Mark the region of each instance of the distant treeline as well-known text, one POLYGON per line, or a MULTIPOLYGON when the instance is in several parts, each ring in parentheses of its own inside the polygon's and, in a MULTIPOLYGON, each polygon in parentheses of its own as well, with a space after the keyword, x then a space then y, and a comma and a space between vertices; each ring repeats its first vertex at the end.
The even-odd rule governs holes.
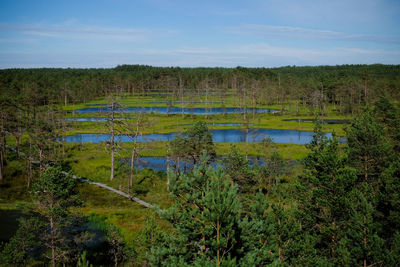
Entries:
POLYGON ((207 94, 224 102, 228 96, 233 95, 253 104, 279 104, 296 103, 297 109, 300 105, 323 110, 328 103, 334 105, 336 110, 342 114, 357 112, 360 106, 374 102, 381 96, 385 96, 396 101, 400 99, 400 65, 377 65, 352 65, 301 67, 291 66, 276 68, 202 68, 156 67, 141 65, 123 65, 110 69, 60 69, 52 68, 30 69, 10 69, 0 70, 0 92, 3 97, 23 96, 39 105, 45 105, 51 103, 72 103, 85 102, 95 98, 116 94, 144 95, 158 93, 163 93, 169 99, 190 97, 194 94, 201 96, 207 94))

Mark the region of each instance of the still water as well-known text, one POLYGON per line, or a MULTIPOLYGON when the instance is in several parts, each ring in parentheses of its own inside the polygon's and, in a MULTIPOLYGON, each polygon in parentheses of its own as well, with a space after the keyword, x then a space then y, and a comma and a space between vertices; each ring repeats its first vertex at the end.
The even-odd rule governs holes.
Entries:
MULTIPOLYGON (((154 113, 167 114, 167 110, 169 114, 182 114, 182 108, 176 107, 128 107, 122 108, 117 110, 117 112, 122 113, 141 113, 139 112, 148 113, 154 113)), ((183 113, 188 114, 198 115, 202 115, 209 114, 209 115, 216 114, 221 114, 225 113, 226 114, 243 113, 243 108, 235 108, 229 107, 227 108, 183 108, 183 113)), ((82 113, 87 113, 110 112, 112 109, 108 107, 91 107, 89 108, 78 109, 71 112, 82 113)), ((269 113, 277 110, 272 109, 260 108, 255 108, 255 113, 269 113)), ((248 114, 253 112, 253 108, 248 108, 247 110, 248 114)))
MULTIPOLYGON (((65 121, 78 122, 103 122, 111 120, 109 119, 111 118, 103 117, 77 117, 75 118, 64 118, 65 121)), ((243 123, 207 123, 208 126, 241 126, 246 125, 243 123)), ((177 126, 193 126, 196 124, 181 124, 177 126)), ((117 118, 117 120, 130 120, 130 118, 117 118)), ((251 125, 253 124, 248 124, 251 125)))
MULTIPOLYGON (((284 130, 280 129, 260 129, 249 129, 248 135, 244 129, 230 129, 210 130, 214 142, 230 142, 234 143, 241 142, 246 142, 246 137, 250 143, 261 142, 264 138, 269 136, 276 143, 301 144, 308 144, 312 139, 313 131, 284 130)), ((110 134, 78 134, 65 137, 66 142, 72 142, 83 143, 90 142, 95 143, 106 142, 110 140, 110 134)), ((163 141, 172 141, 178 133, 174 133, 162 134, 156 133, 154 134, 149 134, 138 136, 137 141, 140 142, 163 141)), ((126 135, 115 136, 115 142, 132 142, 132 138, 126 135)), ((332 137, 331 133, 326 133, 326 137, 332 137)))
POLYGON ((20 222, 17 220, 23 216, 21 211, 19 210, 0 210, 0 243, 3 242, 8 242, 11 237, 15 234, 18 228, 20 222))
MULTIPOLYGON (((167 171, 167 157, 142 157, 139 159, 135 159, 134 163, 134 167, 139 170, 148 169, 152 169, 156 171, 167 171)), ((265 164, 264 158, 260 157, 249 157, 249 166, 257 165, 261 166, 265 164)), ((190 163, 181 162, 175 167, 182 171, 187 170, 193 168, 193 164, 190 163)), ((224 158, 217 158, 215 162, 209 164, 215 168, 218 166, 225 167, 221 163, 224 158)), ((130 158, 124 158, 120 160, 122 163, 130 165, 130 158)), ((168 160, 170 166, 172 169, 175 163, 171 160, 168 160)))

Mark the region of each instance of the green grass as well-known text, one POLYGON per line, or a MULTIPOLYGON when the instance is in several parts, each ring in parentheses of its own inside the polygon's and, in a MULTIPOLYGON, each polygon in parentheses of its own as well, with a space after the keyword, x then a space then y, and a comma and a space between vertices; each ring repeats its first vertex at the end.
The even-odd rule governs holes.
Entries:
MULTIPOLYGON (((182 116, 180 115, 151 114, 146 114, 146 121, 140 129, 141 134, 158 133, 167 133, 183 131, 191 126, 182 126, 186 124, 193 124, 199 121, 203 121, 207 123, 245 123, 242 116, 237 114, 219 115, 209 115, 207 119, 204 115, 194 115, 193 118, 189 115, 182 116)), ((257 114, 254 118, 250 114, 248 122, 252 128, 262 128, 312 131, 315 125, 311 122, 284 121, 287 119, 298 119, 298 117, 288 114, 284 115, 264 114, 257 114)), ((66 133, 68 135, 83 133, 109 133, 109 125, 105 122, 71 122, 66 133)), ((129 121, 121 121, 124 126, 116 128, 122 133, 132 133, 136 132, 136 119, 129 121)), ((340 136, 344 136, 343 124, 323 124, 323 131, 328 132, 335 132, 340 136)), ((209 129, 228 129, 245 128, 245 126, 211 126, 210 124, 209 129)), ((330 116, 323 119, 349 119, 349 117, 330 116)), ((309 119, 313 119, 313 116, 303 116, 300 118, 309 119)), ((94 113, 89 115, 96 116, 94 113)), ((131 114, 126 114, 131 116, 131 114)))
MULTIPOLYGON (((128 191, 129 170, 127 164, 118 163, 118 158, 129 158, 132 150, 132 143, 120 143, 116 157, 115 178, 110 182, 110 152, 104 143, 92 144, 94 143, 76 144, 68 143, 66 147, 67 156, 64 163, 70 167, 73 174, 106 184, 124 191, 128 191)), ((116 225, 120 228, 126 240, 131 241, 137 240, 139 232, 145 224, 146 217, 155 212, 134 202, 101 188, 87 184, 78 184, 82 200, 87 204, 77 210, 87 215, 95 214, 116 225)), ((146 114, 146 124, 141 127, 141 134, 181 132, 189 127, 181 124, 193 124, 200 120, 209 123, 244 123, 243 115, 239 114, 217 115, 184 115, 146 114)), ((0 209, 14 209, 31 202, 26 185, 25 161, 14 158, 6 163, 6 179, 0 182, 0 209)), ((314 119, 308 109, 300 106, 300 114, 296 116, 296 103, 292 102, 283 106, 289 112, 280 114, 248 114, 249 122, 252 128, 264 128, 312 131, 315 126, 310 122, 283 121, 287 119, 314 119)), ((167 191, 165 173, 144 170, 136 172, 132 194, 150 203, 155 204, 163 208, 169 207, 172 203, 167 191)), ((70 122, 68 126, 67 135, 82 133, 109 133, 108 125, 104 122, 70 122)), ((282 144, 273 144, 269 151, 276 150, 286 159, 297 160, 303 159, 309 151, 304 145, 282 144)), ((141 156, 166 156, 168 144, 167 142, 138 143, 141 156)), ((166 106, 158 104, 150 104, 150 102, 160 102, 166 100, 155 95, 146 97, 125 97, 121 99, 121 103, 126 106, 166 106)), ((231 150, 232 145, 237 146, 243 155, 246 148, 246 143, 215 143, 216 151, 219 156, 227 155, 231 150)), ((252 156, 265 156, 265 151, 260 143, 249 143, 248 148, 248 154, 252 156)), ((70 111, 87 107, 87 104, 105 104, 107 99, 97 99, 91 102, 64 106, 63 110, 70 111)), ((125 114, 117 114, 118 117, 132 117, 132 121, 125 121, 131 124, 128 130, 116 127, 122 133, 134 132, 137 114, 125 114)), ((343 125, 323 125, 323 130, 327 132, 335 131, 339 135, 344 135, 343 125)), ((327 106, 328 115, 324 119, 350 119, 350 117, 337 115, 334 111, 332 106, 327 106)), ((66 117, 76 117, 105 116, 105 113, 73 113, 69 113, 66 117)), ((296 179, 296 175, 301 171, 301 166, 296 165, 289 177, 284 177, 289 183, 296 179)), ((171 229, 171 224, 156 216, 157 223, 162 228, 167 230, 171 229)), ((237 105, 238 100, 233 96, 228 96, 225 107, 237 105)), ((210 126, 209 129, 222 129, 245 128, 245 126, 239 127, 210 126)), ((260 105, 256 107, 281 109, 282 105, 260 105)), ((15 146, 15 139, 7 135, 7 144, 15 146)), ((195 96, 190 101, 205 101, 195 96)), ((204 107, 204 105, 197 104, 190 107, 204 107)), ((220 100, 211 98, 207 101, 213 102, 220 100)), ((222 105, 208 105, 208 107, 219 107, 222 105)))
MULTIPOLYGON (((146 219, 149 215, 154 213, 154 211, 113 193, 107 190, 88 184, 80 184, 79 189, 81 194, 81 198, 84 202, 85 206, 77 210, 87 215, 93 214, 100 215, 105 218, 105 220, 118 226, 122 231, 122 233, 126 240, 131 241, 135 240, 140 230, 144 227, 146 219)), ((166 221, 156 216, 157 223, 159 224, 162 229, 168 229, 169 225, 166 221)))

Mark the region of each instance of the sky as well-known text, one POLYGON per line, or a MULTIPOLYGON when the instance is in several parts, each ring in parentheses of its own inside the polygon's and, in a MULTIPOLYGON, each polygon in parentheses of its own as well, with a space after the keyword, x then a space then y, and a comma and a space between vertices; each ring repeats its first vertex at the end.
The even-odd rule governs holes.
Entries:
POLYGON ((291 65, 301 66, 309 65, 372 64, 400 64, 400 0, 212 0, 76 0, 0 0, 0 68, 34 68, 41 67, 84 68, 107 68, 125 64, 140 64, 156 66, 205 67, 275 67, 291 65))

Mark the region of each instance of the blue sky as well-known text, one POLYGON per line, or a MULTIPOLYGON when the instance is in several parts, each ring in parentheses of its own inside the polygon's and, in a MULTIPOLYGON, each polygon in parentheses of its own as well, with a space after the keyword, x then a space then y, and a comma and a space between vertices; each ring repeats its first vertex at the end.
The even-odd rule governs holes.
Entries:
POLYGON ((237 66, 256 67, 272 67, 290 65, 299 65, 371 64, 375 63, 392 64, 400 64, 400 1, 370 0, 293 0, 235 1, 149 0, 145 1, 133 0, 82 0, 78 1, 10 0, 0 0, 0 68, 29 67, 111 67, 121 64, 143 64, 157 66, 176 66, 187 67, 210 66, 233 67, 237 66))

